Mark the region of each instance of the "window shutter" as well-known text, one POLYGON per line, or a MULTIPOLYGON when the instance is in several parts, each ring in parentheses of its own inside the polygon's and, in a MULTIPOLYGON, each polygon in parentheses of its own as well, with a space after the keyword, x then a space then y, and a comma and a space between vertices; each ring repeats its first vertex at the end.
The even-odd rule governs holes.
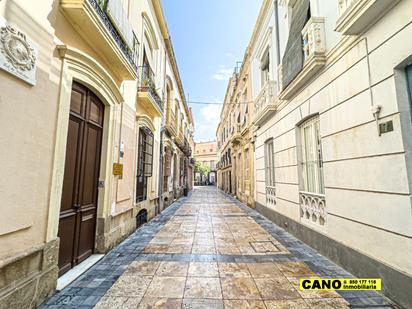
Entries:
POLYGON ((166 149, 165 158, 165 163, 164 176, 170 176, 171 174, 171 154, 169 149, 166 149))
POLYGON ((282 61, 283 73, 283 78, 282 82, 283 88, 286 88, 300 72, 302 70, 303 66, 304 59, 303 52, 302 31, 305 25, 310 18, 310 7, 309 0, 298 0, 292 10, 292 17, 287 44, 282 61))
POLYGON ((146 135, 145 155, 145 161, 144 176, 146 177, 150 177, 152 176, 153 166, 153 133, 152 135, 151 133, 146 135))

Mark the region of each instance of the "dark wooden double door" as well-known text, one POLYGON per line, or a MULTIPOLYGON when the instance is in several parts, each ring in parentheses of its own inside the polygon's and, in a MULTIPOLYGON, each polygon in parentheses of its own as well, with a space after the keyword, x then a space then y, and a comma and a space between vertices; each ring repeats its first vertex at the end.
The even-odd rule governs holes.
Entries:
POLYGON ((100 164, 104 108, 103 104, 89 89, 75 82, 72 89, 66 151, 65 167, 62 194, 58 234, 60 238, 59 261, 59 275, 63 274, 92 254, 94 250, 98 188, 99 168, 100 164))

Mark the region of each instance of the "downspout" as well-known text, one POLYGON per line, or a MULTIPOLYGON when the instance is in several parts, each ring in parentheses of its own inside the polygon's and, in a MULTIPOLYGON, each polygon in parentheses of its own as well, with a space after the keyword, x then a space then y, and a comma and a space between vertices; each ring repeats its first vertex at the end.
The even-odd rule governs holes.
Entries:
POLYGON ((276 43, 277 64, 278 68, 281 63, 280 52, 280 48, 279 29, 279 12, 278 1, 276 0, 274 0, 274 7, 275 23, 276 43))
MULTIPOLYGON (((160 137, 159 162, 159 180, 158 184, 159 208, 159 214, 163 209, 163 187, 164 183, 163 168, 163 144, 165 127, 164 126, 164 119, 162 116, 161 123, 160 137)), ((166 64, 167 58, 166 54, 166 50, 165 48, 164 59, 163 81, 163 89, 165 89, 166 79, 166 64)), ((163 93, 162 97, 164 103, 163 106, 163 113, 165 113, 165 109, 167 109, 166 103, 164 102, 165 98, 165 91, 163 91, 163 93)))

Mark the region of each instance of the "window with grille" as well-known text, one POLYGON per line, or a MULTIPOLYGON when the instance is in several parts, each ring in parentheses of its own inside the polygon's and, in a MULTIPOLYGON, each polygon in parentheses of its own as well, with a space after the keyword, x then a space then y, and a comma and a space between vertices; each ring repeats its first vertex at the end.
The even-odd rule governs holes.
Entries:
POLYGON ((139 139, 138 156, 137 169, 136 198, 136 202, 140 202, 147 199, 147 178, 152 176, 153 164, 153 133, 147 128, 143 127, 139 129, 139 139))
POLYGON ((304 122, 301 126, 302 157, 302 163, 301 161, 303 184, 303 191, 311 193, 324 194, 323 167, 320 133, 319 117, 316 116, 304 122))
POLYGON ((275 185, 275 175, 274 156, 274 152, 273 139, 271 139, 265 142, 265 167, 266 185, 274 187, 275 185))
POLYGON ((275 178, 275 169, 274 148, 274 144, 273 139, 269 139, 271 140, 266 141, 264 146, 265 158, 265 165, 266 187, 266 202, 267 206, 272 207, 276 206, 276 201, 275 178))
POLYGON ((250 177, 249 172, 249 148, 245 150, 245 159, 244 157, 245 163, 245 179, 248 180, 249 180, 249 175, 250 177))
POLYGON ((263 56, 261 60, 261 87, 263 88, 264 85, 268 82, 269 78, 270 58, 270 54, 269 47, 268 47, 263 56))
POLYGON ((180 159, 179 166, 180 164, 180 180, 179 182, 180 186, 183 186, 184 176, 184 160, 182 156, 180 159))
POLYGON ((171 150, 168 148, 166 148, 164 159, 164 192, 166 192, 168 191, 169 183, 169 176, 171 176, 171 150))

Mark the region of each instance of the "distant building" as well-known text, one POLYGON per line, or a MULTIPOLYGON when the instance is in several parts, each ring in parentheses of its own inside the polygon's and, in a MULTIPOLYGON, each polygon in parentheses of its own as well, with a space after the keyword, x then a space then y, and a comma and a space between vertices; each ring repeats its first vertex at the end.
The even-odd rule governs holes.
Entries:
POLYGON ((201 175, 197 173, 195 176, 195 184, 199 185, 200 184, 208 182, 210 184, 216 184, 217 180, 216 165, 218 161, 217 152, 217 141, 209 141, 205 142, 195 143, 195 150, 194 157, 196 162, 200 162, 204 165, 208 166, 210 168, 210 172, 206 175, 201 175))

